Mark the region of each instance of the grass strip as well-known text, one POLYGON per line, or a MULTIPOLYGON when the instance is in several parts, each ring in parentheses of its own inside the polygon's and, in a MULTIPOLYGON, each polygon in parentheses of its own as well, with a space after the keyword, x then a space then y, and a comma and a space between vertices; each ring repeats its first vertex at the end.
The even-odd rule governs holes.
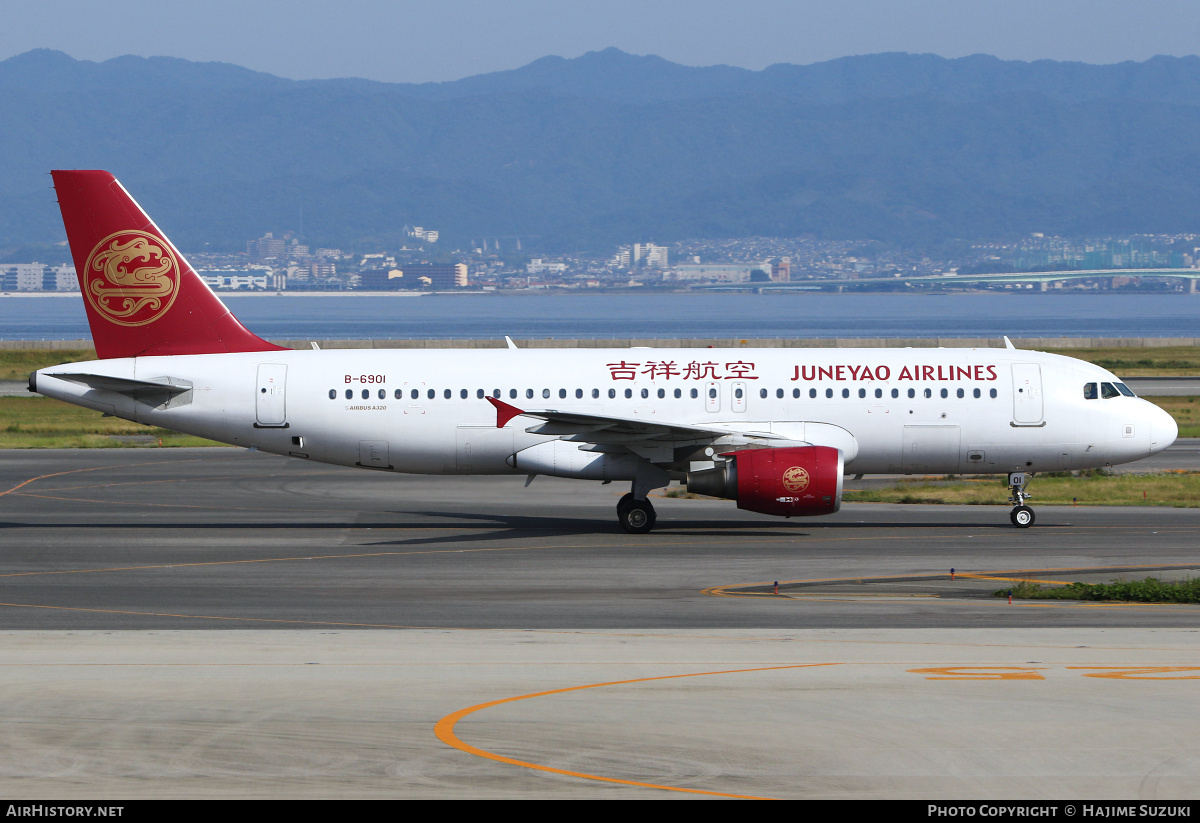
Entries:
POLYGON ((50 398, 31 395, 27 397, 0 397, 0 448, 10 449, 33 448, 114 448, 161 445, 165 447, 204 446, 223 445, 213 441, 140 424, 114 417, 103 417, 100 412, 72 405, 50 398))
MULTIPOLYGON (((1171 471, 1148 474, 1113 474, 1100 471, 1086 471, 1075 474, 1064 472, 1037 475, 1028 488, 1033 496, 1030 505, 1139 506, 1200 507, 1200 472, 1171 471)), ((1004 476, 980 476, 939 480, 923 479, 904 479, 884 488, 846 491, 843 498, 846 502, 873 502, 907 504, 1010 505, 1004 476)))
MULTIPOLYGON (((1063 586, 1049 586, 1037 583, 1022 583, 1011 587, 1012 598, 1157 603, 1200 603, 1200 578, 1190 578, 1178 581, 1161 581, 1152 576, 1138 581, 1116 581, 1106 584, 1091 584, 1076 582, 1063 586)), ((1007 597, 1011 590, 1006 588, 995 592, 995 597, 1007 597)))

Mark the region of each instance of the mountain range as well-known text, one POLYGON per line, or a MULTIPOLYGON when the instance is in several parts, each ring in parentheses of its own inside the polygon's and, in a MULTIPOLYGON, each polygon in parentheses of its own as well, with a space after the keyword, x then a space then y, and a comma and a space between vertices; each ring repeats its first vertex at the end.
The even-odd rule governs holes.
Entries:
POLYGON ((982 55, 950 60, 931 55, 879 54, 754 71, 726 66, 695 68, 609 49, 573 59, 546 57, 518 69, 442 83, 393 84, 353 79, 298 82, 225 64, 127 56, 97 63, 38 49, 0 63, 0 245, 58 242, 63 236, 47 173, 50 168, 105 168, 114 173, 184 249, 236 249, 266 231, 298 230, 310 244, 352 247, 397 243, 406 223, 440 230, 446 247, 486 236, 524 235, 545 250, 609 250, 615 243, 756 235, 878 240, 904 245, 1009 238, 1031 231, 1072 234, 1200 232, 1200 57, 1162 57, 1113 65, 1005 61, 982 55))

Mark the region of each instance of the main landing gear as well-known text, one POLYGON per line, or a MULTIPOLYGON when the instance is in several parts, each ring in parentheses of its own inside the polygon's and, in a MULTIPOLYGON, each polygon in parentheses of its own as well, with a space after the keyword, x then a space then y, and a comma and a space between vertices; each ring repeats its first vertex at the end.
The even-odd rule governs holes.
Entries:
POLYGON ((1010 491, 1010 502, 1015 507, 1011 510, 1010 519, 1013 525, 1018 528, 1027 528, 1033 525, 1035 521, 1035 514, 1032 508, 1024 504, 1025 500, 1032 496, 1025 491, 1028 484, 1032 479, 1033 473, 1016 472, 1008 474, 1007 480, 1010 491))
POLYGON ((650 501, 646 498, 638 499, 631 493, 627 493, 618 501, 617 510, 619 522, 625 531, 632 534, 644 534, 651 531, 656 521, 656 513, 650 501))

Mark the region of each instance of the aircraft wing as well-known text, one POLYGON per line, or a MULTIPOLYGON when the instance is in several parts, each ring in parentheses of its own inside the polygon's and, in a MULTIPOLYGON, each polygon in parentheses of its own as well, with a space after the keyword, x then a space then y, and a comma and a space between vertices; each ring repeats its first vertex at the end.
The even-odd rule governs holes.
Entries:
POLYGON ((586 414, 548 409, 524 410, 488 396, 487 399, 497 410, 497 427, 501 428, 516 416, 524 416, 546 421, 540 425, 526 429, 531 433, 558 436, 581 442, 608 443, 687 440, 692 441, 734 437, 783 441, 788 439, 774 433, 682 424, 636 418, 586 414))

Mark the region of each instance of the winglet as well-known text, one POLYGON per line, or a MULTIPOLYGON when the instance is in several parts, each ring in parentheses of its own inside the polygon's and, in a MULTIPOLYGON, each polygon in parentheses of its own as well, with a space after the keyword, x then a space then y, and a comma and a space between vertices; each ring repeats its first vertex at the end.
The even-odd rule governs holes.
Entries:
POLYGON ((495 407, 497 412, 497 428, 503 428, 511 419, 524 413, 522 410, 490 396, 484 398, 495 407))
POLYGON ((509 336, 505 335, 504 340, 505 338, 506 344, 508 349, 516 349, 518 348, 514 342, 509 336))
POLYGON ((1012 344, 1011 340, 1006 336, 1003 337, 1006 349, 1015 350, 1016 347, 1012 344))

